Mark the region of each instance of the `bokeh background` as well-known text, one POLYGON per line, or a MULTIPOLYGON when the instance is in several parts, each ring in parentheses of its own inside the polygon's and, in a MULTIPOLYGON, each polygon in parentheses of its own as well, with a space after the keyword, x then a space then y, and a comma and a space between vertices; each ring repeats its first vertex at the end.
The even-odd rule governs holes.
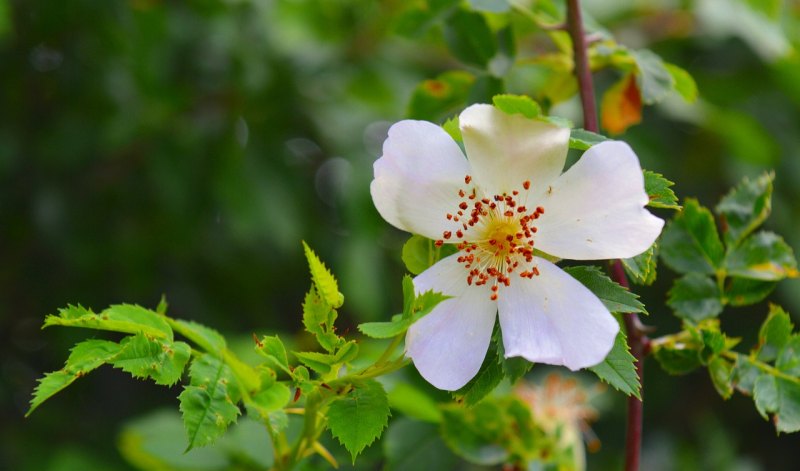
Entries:
MULTIPOLYGON (((291 338, 301 327, 299 306, 308 283, 300 242, 305 239, 335 270, 346 298, 341 330, 365 320, 385 318, 399 309, 400 249, 405 236, 384 223, 373 208, 368 191, 373 162, 390 123, 406 116, 408 100, 417 82, 461 66, 450 57, 437 30, 413 37, 398 34, 397 23, 410 3, 402 0, 106 0, 0 0, 0 470, 39 471, 132 469, 117 452, 118 435, 127 422, 164 406, 175 408, 179 387, 168 389, 132 380, 119 371, 104 367, 45 404, 33 417, 22 419, 37 376, 62 366, 68 348, 87 333, 64 329, 39 330, 43 317, 72 302, 97 309, 124 301, 152 307, 166 294, 172 316, 194 319, 246 340, 252 332, 281 332, 291 338)), ((800 60, 793 48, 800 43, 800 6, 795 2, 748 0, 586 0, 586 10, 627 46, 650 48, 696 77, 701 99, 692 107, 675 100, 645 110, 644 121, 625 134, 647 167, 675 181, 679 196, 695 196, 710 207, 741 177, 776 169, 774 212, 767 224, 800 251, 800 60), (767 4, 782 8, 772 18, 761 10, 767 4)), ((799 436, 775 436, 774 429, 757 414, 749 398, 720 399, 703 371, 681 378, 668 377, 651 361, 647 362, 644 470, 795 470, 799 436)), ((623 438, 624 399, 608 391, 600 421, 593 426, 604 447, 589 457, 589 469, 619 469, 623 438)), ((673 275, 664 267, 655 286, 642 291, 652 316, 646 320, 667 334, 678 326, 662 302, 673 275)), ((763 304, 723 316, 723 327, 751 345, 767 307, 763 304)), ((800 318, 800 283, 785 281, 772 298, 800 318)), ((580 123, 578 105, 572 100, 555 111, 580 123)), ((595 77, 600 92, 612 84, 613 75, 595 77)), ((362 468, 380 469, 380 463, 367 458, 362 468)))

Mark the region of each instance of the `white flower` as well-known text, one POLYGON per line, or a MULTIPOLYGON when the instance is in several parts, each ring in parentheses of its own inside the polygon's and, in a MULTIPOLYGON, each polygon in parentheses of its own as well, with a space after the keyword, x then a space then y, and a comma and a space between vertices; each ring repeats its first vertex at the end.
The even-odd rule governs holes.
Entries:
POLYGON ((506 357, 521 356, 532 362, 562 365, 575 370, 600 363, 610 350, 620 326, 593 292, 552 263, 537 255, 539 251, 561 259, 584 260, 627 258, 642 253, 656 241, 664 222, 644 209, 648 199, 638 158, 626 143, 610 140, 592 147, 562 175, 571 131, 546 122, 507 114, 489 105, 473 105, 460 114, 460 126, 468 161, 457 144, 443 129, 429 122, 406 120, 392 125, 381 156, 375 163, 371 192, 376 208, 389 223, 400 229, 446 243, 458 244, 459 252, 441 260, 413 280, 417 292, 432 290, 451 296, 410 328, 406 337, 406 351, 423 377, 439 389, 455 390, 465 385, 479 370, 489 345, 497 312, 499 316, 506 357))

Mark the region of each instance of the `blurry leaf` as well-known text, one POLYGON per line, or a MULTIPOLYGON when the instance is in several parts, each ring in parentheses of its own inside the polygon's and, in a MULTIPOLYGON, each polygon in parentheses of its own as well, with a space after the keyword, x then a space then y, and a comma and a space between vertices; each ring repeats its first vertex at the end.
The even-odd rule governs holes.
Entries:
POLYGON ((204 354, 193 361, 190 367, 190 385, 184 387, 184 391, 179 396, 181 413, 188 438, 187 450, 209 444, 222 435, 230 424, 235 421, 240 412, 236 404, 238 400, 238 391, 235 387, 236 381, 230 368, 218 358, 208 354, 204 354))
POLYGON ((479 11, 483 11, 491 13, 505 13, 511 10, 511 0, 468 0, 470 7, 474 10, 479 11))
POLYGON ((674 183, 655 172, 644 170, 645 190, 649 198, 648 206, 653 207, 680 210, 681 206, 678 203, 678 199, 671 188, 674 183))
POLYGON ((594 366, 587 368, 598 376, 601 380, 627 395, 641 399, 640 390, 640 384, 635 365, 635 357, 631 354, 626 339, 625 333, 621 329, 615 339, 614 345, 609 353, 602 362, 594 366))
POLYGON ((733 364, 727 360, 721 357, 715 357, 709 362, 708 367, 710 377, 715 388, 723 399, 729 399, 733 392, 732 382, 733 364))
POLYGON ((676 346, 670 346, 657 349, 654 355, 664 370, 670 374, 679 375, 688 373, 698 368, 701 364, 697 350, 691 348, 687 348, 676 346))
POLYGON ((666 69, 672 77, 674 81, 674 88, 687 103, 694 103, 697 99, 698 95, 698 91, 696 83, 690 74, 682 68, 670 63, 663 63, 666 69))
POLYGON ((673 89, 675 85, 675 80, 663 61, 658 55, 647 49, 644 49, 630 52, 635 59, 638 70, 637 79, 637 83, 641 92, 641 98, 644 103, 650 105, 654 104, 664 99, 673 89))
POLYGON ((406 242, 402 249, 402 259, 408 271, 415 275, 420 274, 439 260, 456 252, 457 250, 455 246, 451 244, 446 244, 440 247, 435 246, 434 241, 418 235, 412 235, 406 242))
POLYGON ((173 331, 161 315, 136 305, 122 304, 120 305, 113 305, 98 314, 79 306, 70 306, 60 310, 58 315, 49 315, 45 318, 44 327, 56 325, 72 327, 78 327, 119 332, 133 334, 142 333, 151 336, 173 340, 173 331))
POLYGON ((521 95, 512 95, 507 94, 503 95, 497 95, 493 97, 493 103, 495 107, 506 113, 511 115, 516 114, 520 114, 528 118, 537 118, 541 113, 541 107, 529 97, 521 95))
POLYGON ((624 313, 633 312, 647 314, 645 307, 638 299, 638 295, 632 292, 613 281, 598 267, 594 266, 575 266, 573 267, 565 267, 564 271, 580 282, 596 295, 610 312, 620 312, 624 313))
POLYGON ((26 418, 42 403, 71 384, 78 378, 83 376, 112 359, 120 351, 120 345, 109 341, 92 339, 78 343, 72 349, 64 368, 60 370, 48 373, 44 377, 39 379, 30 403, 30 407, 26 414, 26 418))
POLYGON ((497 356, 497 361, 501 364, 503 375, 512 386, 527 373, 533 367, 533 363, 522 357, 505 357, 505 350, 502 338, 502 331, 498 323, 498 330, 496 334, 497 356))
POLYGON ((771 232, 762 231, 748 237, 730 253, 726 256, 726 265, 729 276, 766 281, 777 281, 785 278, 798 276, 797 263, 791 247, 779 236, 771 232))
POLYGON ((775 166, 780 156, 780 148, 772 136, 760 121, 751 115, 727 107, 723 109, 710 108, 707 117, 706 128, 718 134, 721 138, 727 151, 742 162, 763 167, 775 166))
POLYGON ((708 277, 699 273, 689 273, 676 281, 669 292, 668 304, 675 312, 677 316, 695 323, 718 316, 723 310, 720 290, 715 281, 708 277))
POLYGON ((777 283, 739 278, 729 278, 726 283, 725 290, 725 296, 731 306, 745 306, 754 304, 763 300, 773 291, 777 283))
POLYGON ((656 279, 657 255, 657 250, 658 246, 655 242, 651 247, 644 252, 634 257, 626 259, 621 259, 624 268, 631 280, 635 283, 648 286, 652 284, 656 279))
POLYGON ((469 104, 480 103, 487 103, 491 102, 494 96, 505 93, 505 88, 504 81, 497 77, 486 74, 478 77, 468 92, 467 101, 469 104))
POLYGON ((404 415, 419 420, 432 423, 440 423, 442 415, 437 404, 431 397, 407 383, 398 382, 388 395, 390 407, 400 412, 404 415))
POLYGON ((352 361, 357 357, 359 349, 358 344, 355 340, 351 340, 343 343, 338 347, 334 358, 337 363, 348 363, 352 361))
POLYGON ((715 209, 721 220, 722 230, 726 243, 730 246, 735 246, 745 237, 761 225, 771 212, 771 200, 773 189, 774 172, 764 174, 753 180, 746 178, 723 198, 715 209))
POLYGON ((604 93, 601 102, 601 121, 602 127, 610 133, 614 135, 623 133, 629 127, 640 122, 642 117, 642 102, 640 93, 633 74, 627 74, 604 93))
POLYGON ((736 363, 733 372, 733 386, 738 390, 744 394, 752 396, 756 381, 761 374, 761 371, 758 367, 755 362, 745 355, 737 354, 736 357, 736 363))
POLYGON ((131 374, 135 378, 152 378, 157 384, 170 386, 178 381, 181 377, 184 369, 191 355, 191 347, 182 341, 172 342, 163 339, 149 338, 142 334, 128 336, 120 342, 121 349, 115 357, 109 361, 113 366, 131 374))
POLYGON ((439 435, 439 431, 437 426, 427 423, 413 421, 406 418, 401 418, 392 422, 387 430, 383 441, 386 460, 386 471, 416 471, 427 469, 441 471, 448 471, 454 469, 460 460, 448 449, 439 435))
POLYGON ((9 0, 0 0, 0 40, 11 30, 11 15, 9 3, 9 0))
POLYGON ((504 462, 508 457, 508 452, 503 448, 504 436, 512 429, 507 416, 497 403, 490 401, 484 401, 470 408, 454 405, 448 406, 443 409, 443 421, 441 431, 442 436, 450 449, 463 458, 473 463, 484 465, 494 465, 504 462))
POLYGON ((739 37, 753 49, 763 60, 772 61, 789 54, 793 49, 781 26, 780 18, 770 17, 775 8, 774 3, 781 0, 697 0, 694 7, 695 13, 705 33, 716 38, 726 38, 733 35, 739 37))
POLYGON ((769 362, 776 360, 780 351, 791 341, 794 326, 788 313, 780 307, 776 305, 771 305, 769 315, 762 325, 759 332, 759 343, 756 349, 758 361, 769 362))
POLYGON ((463 138, 461 132, 459 124, 459 119, 457 116, 451 118, 447 120, 442 124, 442 128, 457 142, 463 142, 463 138))
POLYGON ((453 55, 463 63, 485 69, 490 61, 497 52, 497 41, 483 15, 479 13, 458 9, 446 20, 444 32, 445 40, 453 55))
POLYGON ((608 140, 608 138, 602 135, 583 129, 577 128, 571 130, 569 145, 570 149, 585 150, 598 143, 608 140))
POLYGON ((179 333, 205 350, 210 353, 221 353, 226 347, 226 343, 225 339, 220 333, 213 329, 192 321, 186 321, 178 319, 173 321, 178 326, 176 329, 179 333))
POLYGON ((362 383, 354 384, 354 388, 346 396, 333 400, 330 404, 328 412, 328 426, 333 436, 337 438, 351 454, 353 461, 360 452, 378 438, 383 430, 387 426, 390 413, 388 398, 381 384, 373 380, 367 380, 362 383))
POLYGON ((408 104, 408 117, 412 119, 419 119, 431 121, 438 121, 446 116, 450 116, 458 112, 466 105, 470 90, 475 81, 475 77, 467 71, 449 71, 441 74, 435 79, 422 81, 415 89, 408 104))
POLYGON ((367 336, 381 339, 394 337, 403 333, 415 322, 432 311, 435 306, 450 297, 429 290, 419 295, 415 295, 415 290, 412 278, 407 275, 403 278, 404 312, 400 315, 393 316, 392 320, 388 322, 373 322, 363 323, 358 326, 358 329, 367 336))
POLYGON ((283 343, 279 337, 276 335, 274 336, 264 336, 257 344, 256 351, 268 359, 271 367, 289 372, 288 359, 286 349, 283 343))
POLYGON ((498 357, 496 349, 490 346, 487 354, 477 374, 464 386, 458 390, 452 393, 454 398, 468 407, 471 407, 480 402, 496 388, 504 378, 504 374, 501 361, 502 359, 498 357))
POLYGON ((676 216, 666 227, 661 237, 661 246, 660 255, 668 266, 681 273, 697 272, 707 274, 714 274, 721 265, 724 253, 724 249, 718 235, 713 217, 708 209, 701 206, 695 199, 689 198, 684 201, 683 211, 676 216))
POLYGON ((461 0, 434 0, 421 2, 418 5, 408 2, 411 7, 400 14, 396 19, 394 30, 401 35, 413 38, 423 35, 426 31, 434 25, 439 23, 448 12, 459 4, 461 0))
POLYGON ((303 243, 304 251, 309 267, 313 283, 322 300, 333 308, 337 308, 342 306, 344 299, 343 295, 339 291, 336 279, 319 258, 304 241, 303 243))
POLYGON ((763 374, 756 380, 753 392, 756 407, 760 414, 766 419, 773 413, 773 421, 778 432, 792 433, 800 430, 800 378, 788 378, 763 374))

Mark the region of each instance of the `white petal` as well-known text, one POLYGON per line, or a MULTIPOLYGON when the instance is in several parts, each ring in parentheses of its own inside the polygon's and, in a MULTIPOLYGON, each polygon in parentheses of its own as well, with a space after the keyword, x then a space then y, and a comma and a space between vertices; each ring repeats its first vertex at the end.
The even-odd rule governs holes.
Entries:
POLYGON ((395 124, 390 128, 388 137, 383 146, 383 155, 374 164, 375 179, 371 183, 370 189, 375 206, 383 218, 397 228, 433 239, 441 239, 443 231, 452 229, 453 223, 446 219, 446 214, 457 212, 459 201, 458 190, 465 187, 464 179, 470 172, 470 167, 459 147, 445 131, 432 123, 421 121, 405 120, 395 124))
POLYGON ((648 196, 645 191, 642 171, 637 156, 626 143, 619 141, 606 141, 592 147, 539 198, 533 198, 546 212, 537 222, 538 232, 535 239, 537 249, 560 258, 579 260, 589 260, 633 257, 649 249, 660 233, 665 221, 654 216, 644 208, 648 201, 648 196))
POLYGON ((496 316, 497 303, 490 300, 490 291, 484 287, 467 286, 466 281, 466 271, 456 260, 457 254, 442 260, 414 280, 416 291, 421 292, 432 289, 455 297, 441 303, 430 313, 411 326, 406 335, 406 353, 413 361, 420 374, 429 382, 437 388, 450 391, 459 389, 472 379, 479 370, 488 349, 496 316))
POLYGON ((467 156, 472 166, 477 181, 491 194, 500 194, 520 189, 524 180, 530 180, 534 189, 546 186, 561 174, 567 154, 570 131, 550 123, 526 118, 521 115, 510 115, 489 105, 473 105, 462 112, 459 120, 467 156))
POLYGON ((533 362, 567 366, 571 371, 601 363, 612 347, 619 328, 618 323, 597 297, 583 285, 558 267, 543 259, 535 257, 534 261, 541 274, 530 279, 514 277, 509 286, 501 289, 498 301, 498 308, 506 357, 521 356, 533 362))

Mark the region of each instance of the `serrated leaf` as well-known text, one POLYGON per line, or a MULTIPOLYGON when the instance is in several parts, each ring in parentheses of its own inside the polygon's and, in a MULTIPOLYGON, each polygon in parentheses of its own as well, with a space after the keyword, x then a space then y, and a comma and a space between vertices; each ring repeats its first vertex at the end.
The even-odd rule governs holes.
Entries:
POLYGON ((777 284, 776 282, 769 282, 753 280, 741 278, 728 278, 725 288, 725 296, 731 306, 745 306, 754 304, 759 302, 766 298, 774 289, 777 284))
POLYGON ((638 299, 638 296, 610 279, 599 267, 593 266, 575 266, 563 268, 565 271, 580 282, 595 294, 611 312, 633 312, 647 314, 645 307, 638 299))
POLYGON ((498 49, 497 41, 486 20, 482 14, 461 9, 457 9, 447 19, 445 23, 444 34, 445 41, 455 57, 465 64, 476 66, 483 69, 487 68, 490 60, 494 57, 498 49))
POLYGON ((55 325, 71 327, 78 327, 134 334, 141 333, 160 338, 173 339, 173 333, 168 323, 159 314, 136 305, 122 304, 111 306, 100 313, 96 314, 80 305, 76 306, 71 305, 64 309, 60 309, 58 315, 48 315, 45 319, 43 328, 55 325))
POLYGON ((629 277, 634 283, 649 286, 656 280, 657 254, 658 246, 654 243, 651 247, 641 254, 631 258, 621 259, 624 268, 629 277))
POLYGON ((609 353, 602 362, 588 369, 593 372, 603 381, 626 395, 635 397, 641 400, 640 390, 641 388, 635 364, 635 358, 631 353, 625 335, 621 329, 614 341, 614 345, 609 353))
POLYGON ((265 336, 257 343, 256 350, 257 352, 268 359, 271 367, 289 372, 289 367, 288 358, 285 346, 279 337, 276 335, 274 336, 265 336))
POLYGON ((344 296, 338 291, 338 283, 333 275, 319 258, 304 241, 303 243, 304 251, 309 267, 313 283, 322 300, 330 306, 334 308, 342 307, 344 296))
POLYGON ((193 321, 175 319, 174 322, 177 326, 175 330, 188 339, 196 344, 209 353, 220 353, 227 347, 225 338, 216 330, 193 321))
POLYGON ((697 84, 691 75, 684 69, 673 64, 667 63, 663 63, 666 69, 672 77, 674 82, 674 90, 688 103, 693 103, 697 100, 698 94, 697 84))
POLYGON ((733 364, 727 360, 721 357, 714 357, 708 364, 709 375, 715 388, 723 399, 729 399, 733 392, 732 380, 733 372, 733 364))
POLYGON ((778 281, 788 277, 798 277, 797 263, 792 248, 777 234, 765 231, 760 231, 746 238, 728 254, 725 261, 728 274, 737 277, 765 281, 778 281))
MULTIPOLYGON (((445 117, 454 115, 466 105, 471 88, 475 82, 475 78, 471 73, 464 71, 447 71, 432 79, 422 81, 416 87, 412 94, 408 107, 408 118, 437 122, 445 117)), ((460 137, 460 129, 448 127, 449 132, 456 131, 460 137)))
POLYGON ((180 407, 189 442, 187 450, 197 447, 207 445, 223 434, 229 425, 235 421, 240 412, 236 404, 239 394, 232 370, 218 358, 208 354, 204 354, 193 361, 190 367, 190 385, 185 387, 183 392, 179 395, 180 407))
POLYGON ((665 263, 675 270, 681 273, 687 273, 696 272, 706 274, 713 274, 721 267, 724 254, 724 248, 717 232, 713 216, 707 208, 703 207, 695 199, 689 198, 684 201, 683 211, 676 216, 666 227, 661 237, 660 254, 665 263))
POLYGON ((328 411, 328 426, 332 434, 350 453, 354 462, 357 455, 378 438, 388 423, 388 419, 391 414, 387 395, 381 384, 373 380, 368 380, 361 383, 354 384, 353 390, 343 397, 333 400, 330 404, 328 411))
POLYGON ((773 414, 773 421, 778 432, 792 433, 800 430, 800 382, 765 374, 757 379, 754 389, 754 398, 757 410, 766 419, 769 414, 773 414))
POLYGON ((678 200, 671 187, 675 184, 662 175, 648 170, 644 170, 645 190, 649 198, 648 206, 653 207, 680 210, 681 206, 677 204, 678 200))
POLYGON ((569 142, 569 149, 586 150, 598 143, 608 140, 608 138, 600 134, 589 131, 580 128, 576 128, 571 130, 569 142))
POLYGON ((149 378, 154 380, 157 384, 170 386, 180 379, 184 369, 191 355, 191 347, 182 341, 172 342, 163 339, 149 338, 141 333, 134 336, 128 336, 120 342, 121 349, 118 353, 110 362, 115 368, 119 368, 136 378, 145 379, 149 378))
POLYGON ((39 380, 34 392, 26 417, 30 415, 35 409, 45 401, 71 384, 77 379, 106 363, 120 351, 120 345, 110 341, 92 339, 81 342, 74 346, 63 369, 49 373, 39 380))
POLYGON ((767 318, 762 325, 759 332, 759 343, 755 351, 758 361, 768 362, 776 360, 780 351, 788 344, 792 337, 794 326, 788 313, 780 307, 772 304, 767 318))
POLYGON ((641 92, 642 101, 646 104, 651 105, 663 100, 675 87, 675 80, 662 59, 656 54, 649 50, 644 49, 631 52, 631 56, 635 59, 638 71, 637 77, 637 83, 641 92))
POLYGON ((503 94, 494 96, 492 99, 494 106, 504 112, 511 115, 516 114, 520 114, 528 118, 535 118, 541 115, 541 109, 540 105, 528 96, 518 95, 503 94))
POLYGON ((730 246, 735 246, 745 237, 761 225, 771 212, 771 199, 773 188, 774 173, 769 172, 753 180, 746 178, 726 195, 715 208, 716 213, 720 216, 722 230, 726 243, 730 246))
POLYGON ((678 317, 697 323, 703 320, 718 316, 723 311, 722 295, 716 282, 707 276, 697 273, 690 273, 675 281, 670 291, 667 303, 675 312, 678 317))
POLYGON ((339 338, 332 330, 335 321, 338 315, 336 311, 321 298, 313 286, 310 291, 306 294, 303 305, 303 322, 307 331, 315 335, 319 344, 327 351, 332 352, 338 343, 339 338))

